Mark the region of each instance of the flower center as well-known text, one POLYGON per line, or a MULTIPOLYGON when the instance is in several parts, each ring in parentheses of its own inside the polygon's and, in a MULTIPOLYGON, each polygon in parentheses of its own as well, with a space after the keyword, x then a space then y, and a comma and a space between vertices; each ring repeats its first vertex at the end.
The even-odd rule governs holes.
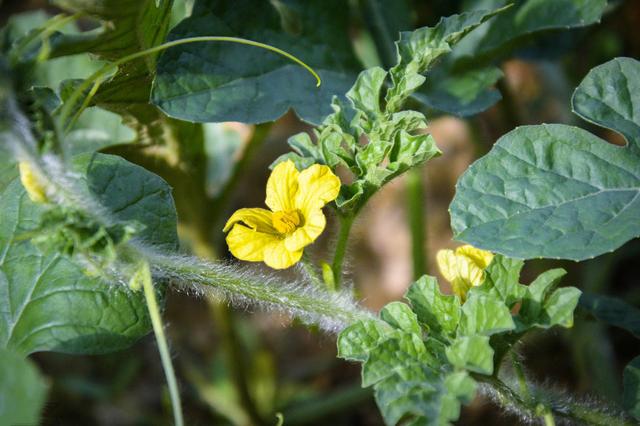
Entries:
POLYGON ((300 225, 302 221, 302 217, 299 210, 294 210, 290 211, 279 211, 274 213, 272 217, 272 223, 275 229, 279 232, 283 234, 287 234, 292 232, 300 225))

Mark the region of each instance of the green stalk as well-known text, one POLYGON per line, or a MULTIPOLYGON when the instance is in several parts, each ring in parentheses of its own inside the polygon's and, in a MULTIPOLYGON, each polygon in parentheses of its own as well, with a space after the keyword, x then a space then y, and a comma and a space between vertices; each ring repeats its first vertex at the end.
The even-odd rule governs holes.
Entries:
POLYGON ((67 131, 71 128, 81 113, 84 107, 89 104, 92 96, 87 96, 83 103, 83 107, 74 113, 73 109, 79 99, 86 90, 93 86, 94 88, 91 92, 95 93, 98 89, 94 86, 99 86, 104 78, 111 72, 116 70, 119 66, 137 59, 160 52, 169 48, 185 44, 203 42, 228 42, 242 44, 265 49, 281 55, 303 67, 317 79, 317 86, 320 86, 321 80, 317 73, 308 65, 296 57, 282 50, 270 45, 241 38, 236 37, 216 36, 201 36, 199 37, 191 37, 168 42, 131 54, 105 65, 80 84, 72 93, 62 107, 60 114, 62 122, 65 123, 69 120, 66 126, 67 131))
POLYGON ((412 244, 412 254, 413 278, 417 279, 427 273, 427 255, 425 247, 426 224, 425 223, 426 214, 424 202, 424 191, 420 168, 413 168, 407 172, 407 182, 406 180, 408 218, 411 232, 412 244))
POLYGON ((213 291, 214 295, 227 297, 241 304, 251 302, 257 305, 286 312, 308 322, 317 323, 325 329, 331 331, 339 330, 358 320, 373 319, 372 315, 369 311, 362 309, 344 293, 332 293, 311 286, 285 285, 280 281, 275 282, 259 275, 243 273, 235 268, 185 257, 173 256, 147 252, 144 255, 159 276, 169 279, 174 284, 190 290, 199 290, 205 293, 209 290, 213 291))
POLYGON ((179 391, 176 378, 171 359, 159 309, 148 263, 144 262, 142 266, 141 274, 142 284, 147 305, 158 347, 163 367, 168 385, 173 412, 175 426, 183 426, 184 424, 179 391))
POLYGON ((336 290, 340 289, 342 278, 342 270, 344 259, 345 258, 350 231, 354 221, 355 217, 354 215, 338 215, 339 221, 339 228, 332 266, 333 275, 335 287, 336 290))
POLYGON ((620 416, 605 411, 605 410, 575 402, 561 395, 557 395, 549 389, 540 389, 532 395, 531 401, 527 401, 515 391, 498 378, 492 376, 474 375, 475 379, 487 385, 492 392, 495 399, 501 406, 512 410, 531 419, 542 417, 546 426, 555 425, 555 418, 565 419, 577 424, 592 426, 630 426, 634 424, 625 420, 620 416))

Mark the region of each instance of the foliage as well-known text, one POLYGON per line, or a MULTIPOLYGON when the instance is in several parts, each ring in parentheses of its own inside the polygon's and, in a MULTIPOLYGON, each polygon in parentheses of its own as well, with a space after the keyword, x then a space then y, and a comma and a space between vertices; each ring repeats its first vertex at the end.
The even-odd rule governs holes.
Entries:
POLYGON ((412 285, 406 295, 409 305, 394 301, 382 309, 379 319, 358 322, 343 331, 338 340, 339 357, 362 362, 362 386, 374 386, 376 400, 387 424, 393 425, 402 420, 414 424, 449 424, 459 418, 460 404, 469 403, 475 395, 478 381, 482 382, 484 376, 492 376, 498 368, 507 350, 528 331, 534 328, 547 328, 557 325, 570 328, 573 323, 573 313, 581 292, 573 287, 555 288, 563 274, 564 270, 551 270, 542 274, 528 286, 518 283, 522 262, 497 256, 486 270, 486 277, 482 285, 470 288, 466 302, 461 303, 459 296, 442 295, 435 277, 424 276, 412 285), (515 305, 521 306, 517 314, 512 313, 515 305))
POLYGON ((193 36, 214 35, 238 36, 279 47, 295 55, 313 67, 322 78, 322 84, 318 89, 314 80, 289 62, 264 50, 229 44, 193 44, 172 49, 160 57, 151 100, 170 116, 197 122, 239 121, 249 123, 260 123, 277 119, 291 108, 305 121, 318 124, 330 112, 329 105, 332 96, 344 94, 353 82, 358 66, 351 51, 346 29, 348 15, 341 12, 345 2, 338 0, 315 2, 293 1, 263 2, 220 0, 199 0, 195 3, 193 15, 180 23, 169 35, 169 40, 193 36))
MULTIPOLYGON (((580 260, 613 250, 637 235, 640 134, 637 99, 640 65, 636 59, 617 58, 592 70, 573 94, 573 110, 585 120, 623 134, 628 145, 618 148, 579 128, 562 124, 520 127, 501 138, 490 153, 469 168, 460 181, 450 214, 458 238, 501 255, 467 246, 440 252, 444 276, 452 281, 454 295, 443 294, 435 278, 425 275, 410 286, 405 302, 390 302, 377 317, 355 303, 355 290, 341 284, 351 225, 369 199, 391 180, 441 154, 428 128, 427 109, 469 116, 488 108, 501 97, 494 87, 503 74, 494 64, 539 36, 598 22, 606 8, 606 0, 465 1, 460 14, 444 17, 435 26, 413 29, 410 3, 384 0, 307 2, 296 0, 262 2, 219 0, 54 0, 54 4, 73 16, 33 14, 13 17, 0 34, 0 289, 0 416, 11 403, 15 422, 36 422, 47 386, 26 357, 37 351, 95 354, 124 349, 154 328, 177 426, 183 425, 178 387, 161 321, 162 296, 167 288, 286 313, 338 336, 339 357, 362 363, 362 386, 372 387, 386 424, 449 424, 459 419, 461 407, 482 391, 527 421, 562 419, 587 424, 627 424, 617 410, 565 399, 554 401, 543 388, 529 384, 514 348, 530 330, 572 326, 577 304, 601 321, 638 333, 638 309, 619 300, 557 285, 565 270, 549 269, 528 285, 519 283, 523 262, 514 258, 559 257, 580 260), (207 122, 234 120, 257 124, 275 120, 290 110, 315 129, 289 138, 291 150, 273 162, 274 174, 289 169, 267 193, 267 205, 274 210, 242 209, 231 218, 230 252, 244 260, 266 260, 268 256, 289 255, 268 264, 281 268, 302 262, 295 282, 215 260, 229 198, 254 149, 264 138, 270 125, 257 126, 249 142, 224 158, 206 158, 218 141, 207 122), (325 229, 324 204, 333 206, 340 224, 331 266, 301 253, 325 229), (223 164, 228 170, 215 198, 210 195, 207 164, 223 164), (100 27, 81 33, 74 22, 81 17, 100 27), (282 56, 320 75, 321 86, 282 56), (178 253, 187 249, 212 261, 178 253), (322 191, 319 176, 332 180, 322 191), (357 11, 366 19, 353 26, 357 11), (184 245, 178 242, 178 218, 184 245), (245 150, 240 160, 226 161, 245 150)), ((216 393, 214 405, 236 423, 263 423, 273 407, 253 408, 237 346, 229 348, 235 385, 233 405, 216 393)), ((623 404, 629 414, 639 417, 640 364, 637 357, 625 368, 623 404)), ((227 346, 235 332, 223 315, 219 325, 227 346)), ((414 244, 423 244, 423 229, 412 228, 414 244)), ((413 270, 417 274, 425 256, 418 250, 413 270)))
POLYGON ((48 210, 29 200, 17 177, 17 168, 5 151, 2 169, 1 204, 10 208, 2 209, 0 248, 3 255, 0 263, 6 296, 2 301, 5 314, 0 323, 0 341, 2 346, 24 354, 45 350, 78 353, 102 353, 127 347, 151 329, 142 298, 116 282, 123 279, 116 276, 110 284, 106 282, 112 274, 104 274, 110 264, 98 264, 106 259, 114 261, 117 242, 112 237, 132 220, 146 226, 136 236, 159 245, 173 247, 177 244, 175 209, 166 183, 143 169, 118 158, 109 156, 83 156, 76 161, 77 171, 87 173, 86 190, 116 212, 115 216, 119 222, 112 225, 110 231, 84 216, 82 220, 68 208, 48 210), (122 190, 135 182, 139 192, 122 190), (40 234, 36 240, 28 241, 29 234, 40 234), (76 253, 75 260, 69 259, 64 253, 76 253))
POLYGON ((37 424, 40 419, 40 413, 45 402, 47 385, 35 366, 21 355, 5 349, 0 349, 0 396, 0 418, 4 424, 12 425, 17 424, 37 424))
POLYGON ((463 40, 446 59, 427 74, 427 81, 423 88, 415 94, 415 98, 432 109, 462 116, 470 116, 485 110, 500 100, 501 95, 493 86, 502 76, 502 71, 493 64, 506 57, 513 51, 524 47, 536 38, 545 36, 554 39, 558 36, 555 30, 577 28, 599 22, 607 4, 606 0, 555 0, 551 3, 545 0, 521 0, 512 2, 505 0, 469 0, 465 2, 468 9, 495 9, 511 3, 512 7, 476 29, 463 40))
POLYGON ((427 125, 424 115, 416 111, 400 111, 404 102, 426 80, 423 75, 439 57, 451 51, 451 46, 456 43, 468 32, 501 11, 478 11, 444 18, 433 28, 425 27, 412 32, 401 33, 401 39, 396 43, 398 63, 387 72, 378 66, 361 72, 353 86, 346 94, 349 104, 334 98, 332 105, 334 110, 314 132, 317 142, 313 142, 308 134, 303 133, 290 137, 289 144, 295 152, 286 154, 275 161, 274 165, 286 159, 292 160, 301 169, 317 162, 333 167, 344 166, 354 175, 353 183, 343 186, 336 205, 346 215, 354 215, 378 189, 391 180, 410 169, 440 154, 431 135, 425 133, 427 125), (391 83, 389 89, 385 88, 387 78, 391 83), (366 144, 359 143, 364 137, 366 144))
POLYGON ((640 210, 639 125, 638 104, 640 61, 628 58, 617 58, 592 70, 575 91, 572 102, 574 111, 585 119, 618 131, 627 138, 627 146, 621 147, 612 145, 577 127, 557 124, 520 127, 503 136, 495 145, 491 152, 471 166, 459 181, 455 198, 451 206, 452 225, 457 238, 482 248, 521 258, 545 257, 581 260, 611 251, 640 234, 637 220, 640 210))

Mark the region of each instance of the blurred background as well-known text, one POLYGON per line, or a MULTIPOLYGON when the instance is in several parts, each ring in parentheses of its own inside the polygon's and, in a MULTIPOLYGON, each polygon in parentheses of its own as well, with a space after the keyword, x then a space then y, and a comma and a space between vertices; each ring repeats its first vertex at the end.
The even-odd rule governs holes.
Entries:
MULTIPOLYGON (((165 317, 182 393, 187 425, 236 424, 276 424, 276 413, 283 413, 286 425, 382 425, 382 421, 369 390, 360 388, 360 366, 336 359, 335 337, 310 329, 286 317, 252 310, 236 310, 215 302, 173 292, 167 296, 165 317)), ((418 171, 424 187, 426 269, 430 275, 439 275, 434 256, 439 249, 454 247, 447 208, 454 194, 456 180, 475 159, 487 152, 498 138, 518 125, 552 122, 576 124, 615 144, 624 143, 620 135, 579 120, 570 110, 570 99, 574 88, 591 68, 619 55, 640 58, 640 0, 612 1, 600 25, 548 34, 499 64, 506 77, 496 84, 503 99, 486 111, 467 119, 444 115, 431 115, 429 129, 444 154, 418 171)), ((41 352, 33 357, 52 385, 44 414, 44 425, 169 425, 172 414, 154 338, 151 334, 126 351, 100 356, 73 356, 41 352)), ((639 341, 626 332, 599 324, 578 310, 574 329, 533 333, 519 348, 532 377, 579 396, 621 401, 622 367, 640 352, 639 341)), ((402 297, 413 277, 405 177, 394 181, 372 199, 353 229, 347 264, 348 275, 363 304, 373 310, 402 297)), ((226 180, 240 160, 242 172, 229 196, 228 211, 215 213, 224 219, 236 208, 262 206, 269 163, 288 150, 287 137, 310 128, 291 113, 272 124, 253 126, 231 123, 207 125, 207 190, 212 195, 222 190, 217 183, 226 180), (249 144, 257 136, 261 142, 249 144)), ((640 305, 640 241, 632 241, 614 253, 581 263, 541 260, 526 263, 523 283, 550 267, 562 267, 570 271, 564 283, 594 292, 618 296, 633 304, 640 305)), ((480 396, 462 412, 458 425, 518 425, 519 419, 502 413, 480 396)), ((441 17, 460 11, 460 1, 409 1, 416 26, 433 25, 441 17)), ((13 14, 38 9, 56 13, 45 1, 35 0, 0 0, 0 26, 13 14)), ((320 260, 335 231, 331 220, 326 233, 311 249, 312 256, 320 260)), ((230 260, 220 228, 215 236, 217 256, 230 260)), ((188 228, 180 228, 186 247, 198 251, 188 228)), ((364 32, 360 17, 353 16, 353 38, 364 32)), ((356 14, 353 0, 345 11, 356 14)), ((298 273, 294 270, 285 273, 290 277, 298 273)))

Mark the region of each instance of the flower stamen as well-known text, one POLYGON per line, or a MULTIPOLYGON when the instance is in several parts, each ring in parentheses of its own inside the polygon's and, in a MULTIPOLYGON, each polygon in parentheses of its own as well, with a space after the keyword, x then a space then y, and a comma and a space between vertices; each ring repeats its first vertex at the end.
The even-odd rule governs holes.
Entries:
POLYGON ((294 210, 290 211, 280 211, 274 212, 272 219, 272 223, 274 228, 279 232, 283 234, 288 234, 294 231, 297 227, 301 225, 302 219, 301 221, 302 216, 298 210, 294 210))

